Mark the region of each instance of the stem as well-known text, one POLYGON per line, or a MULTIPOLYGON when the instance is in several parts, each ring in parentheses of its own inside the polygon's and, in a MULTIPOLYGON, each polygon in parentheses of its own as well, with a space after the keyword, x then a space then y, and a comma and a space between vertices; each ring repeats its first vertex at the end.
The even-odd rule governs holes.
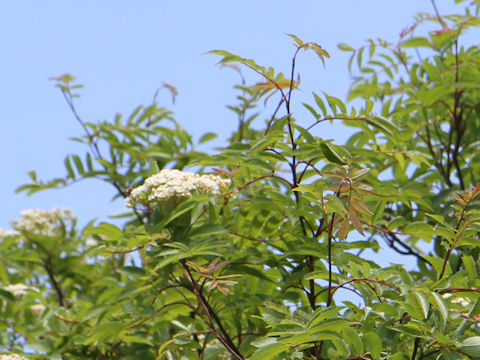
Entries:
POLYGON ((94 142, 93 137, 88 130, 88 129, 80 116, 77 111, 73 102, 73 100, 72 96, 68 90, 68 93, 65 89, 61 89, 63 95, 69 107, 77 121, 79 122, 86 134, 88 138, 89 139, 88 144, 91 149, 93 154, 97 160, 102 158, 102 157, 97 144, 94 142))
POLYGON ((56 293, 58 304, 64 308, 65 304, 64 296, 63 292, 55 278, 53 269, 53 265, 50 257, 48 257, 43 266, 48 275, 48 276, 53 287, 56 293))
POLYGON ((192 287, 191 291, 196 295, 197 299, 207 315, 208 321, 207 321, 213 332, 218 339, 234 357, 239 360, 243 360, 245 359, 233 342, 223 326, 218 316, 203 295, 198 286, 198 284, 193 278, 188 268, 181 262, 180 267, 183 273, 187 279, 190 283, 192 287))
POLYGON ((416 337, 414 343, 414 348, 412 353, 411 360, 415 360, 416 358, 417 353, 420 341, 420 338, 416 337))
POLYGON ((332 216, 331 221, 328 232, 328 241, 327 245, 328 251, 328 296, 327 300, 326 307, 329 307, 331 303, 332 297, 332 238, 333 228, 335 217, 335 213, 333 213, 332 216))

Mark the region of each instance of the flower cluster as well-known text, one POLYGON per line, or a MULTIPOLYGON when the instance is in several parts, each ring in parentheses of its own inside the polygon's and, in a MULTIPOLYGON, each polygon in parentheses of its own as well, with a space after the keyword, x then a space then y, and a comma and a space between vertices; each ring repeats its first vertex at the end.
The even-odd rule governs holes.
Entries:
POLYGON ((30 306, 30 309, 35 316, 39 317, 43 314, 46 309, 46 307, 42 304, 35 304, 30 306))
POLYGON ((17 297, 21 297, 27 295, 27 290, 32 290, 37 291, 39 290, 35 288, 21 283, 17 283, 15 284, 11 284, 4 287, 4 290, 6 290, 10 292, 15 296, 17 297))
POLYGON ((457 304, 463 307, 466 307, 471 304, 470 300, 462 297, 458 297, 452 298, 451 299, 452 295, 451 293, 446 293, 441 296, 445 299, 449 299, 449 301, 453 304, 457 304))
POLYGON ((12 353, 10 354, 1 354, 0 356, 0 360, 28 360, 28 359, 24 357, 17 354, 12 353))
POLYGON ((20 234, 15 230, 0 229, 0 239, 7 238, 5 237, 11 236, 15 236, 20 234))
POLYGON ((58 230, 63 226, 74 221, 75 219, 71 210, 55 208, 50 211, 47 211, 39 209, 33 209, 22 211, 20 215, 20 219, 16 222, 12 223, 16 229, 34 233, 38 235, 54 236, 58 230))
POLYGON ((185 198, 191 198, 193 193, 220 195, 224 189, 230 185, 231 181, 215 175, 200 175, 189 172, 185 172, 175 169, 171 170, 165 169, 146 179, 144 184, 132 190, 126 200, 126 207, 136 207, 140 205, 148 206, 148 204, 160 202, 171 199, 178 200, 185 198))

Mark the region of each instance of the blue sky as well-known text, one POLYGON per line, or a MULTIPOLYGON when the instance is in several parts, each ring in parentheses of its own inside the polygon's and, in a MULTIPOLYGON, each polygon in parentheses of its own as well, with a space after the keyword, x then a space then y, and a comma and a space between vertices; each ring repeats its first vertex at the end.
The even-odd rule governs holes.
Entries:
MULTIPOLYGON (((235 102, 233 87, 238 81, 236 73, 215 66, 218 57, 203 54, 212 49, 224 49, 288 73, 293 50, 292 41, 284 33, 293 33, 304 40, 320 43, 331 55, 325 69, 313 54, 302 54, 297 68, 302 75, 302 91, 298 96, 310 101, 311 91, 324 92, 345 99, 349 83, 346 55, 337 50, 336 45, 342 41, 358 47, 369 38, 382 38, 396 43, 400 31, 412 23, 412 16, 420 11, 433 12, 430 0, 412 0, 262 1, 162 1, 86 0, 80 1, 58 0, 0 1, 0 42, 2 49, 0 60, 0 107, 2 131, 0 158, 3 169, 0 181, 2 208, 0 215, 0 228, 9 228, 9 222, 18 218, 21 210, 31 208, 50 209, 55 206, 72 208, 82 225, 94 218, 106 219, 107 214, 123 211, 123 202, 110 203, 114 188, 94 180, 82 182, 66 189, 45 191, 29 197, 24 194, 14 194, 15 188, 28 181, 27 171, 36 170, 40 179, 48 179, 65 174, 63 163, 65 155, 71 153, 83 154, 85 148, 67 139, 82 134, 82 130, 68 109, 59 91, 48 78, 66 73, 72 74, 85 86, 77 103, 78 110, 83 119, 91 122, 113 118, 116 113, 128 114, 138 105, 151 103, 155 90, 165 81, 177 87, 179 93, 176 104, 172 106, 167 91, 160 96, 160 102, 174 111, 176 120, 198 139, 205 131, 217 131, 224 140, 236 125, 235 115, 224 107, 235 102)), ((437 0, 441 14, 452 12, 455 8, 453 1, 437 0)), ((329 130, 328 137, 342 140, 342 129, 338 127, 329 130)))

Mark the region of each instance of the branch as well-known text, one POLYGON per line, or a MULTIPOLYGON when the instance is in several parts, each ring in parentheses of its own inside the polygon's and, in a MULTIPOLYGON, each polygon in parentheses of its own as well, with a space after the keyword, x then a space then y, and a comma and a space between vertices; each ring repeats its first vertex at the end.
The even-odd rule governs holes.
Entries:
POLYGON ((44 262, 43 266, 48 275, 48 276, 53 287, 56 293, 58 304, 64 308, 65 304, 64 296, 63 292, 55 278, 50 257, 49 256, 45 262, 44 262))
POLYGON ((342 283, 333 288, 331 292, 329 294, 329 300, 333 297, 334 293, 339 289, 351 283, 358 282, 375 283, 383 285, 397 290, 400 288, 397 286, 380 280, 365 278, 355 278, 350 280, 349 280, 342 283))
POLYGON ((196 296, 200 304, 204 310, 207 316, 209 325, 215 335, 218 339, 236 359, 241 360, 245 359, 233 342, 226 331, 217 315, 202 294, 199 288, 197 282, 193 278, 189 270, 181 262, 180 266, 181 270, 191 285, 192 287, 192 291, 196 296), (215 325, 215 323, 218 327, 218 330, 215 325))

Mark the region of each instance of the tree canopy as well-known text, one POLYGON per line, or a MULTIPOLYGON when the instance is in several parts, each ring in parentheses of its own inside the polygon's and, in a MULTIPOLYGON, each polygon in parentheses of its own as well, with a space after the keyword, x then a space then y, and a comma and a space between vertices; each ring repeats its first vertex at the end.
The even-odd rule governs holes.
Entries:
MULTIPOLYGON (((238 126, 222 148, 205 154, 198 146, 217 137, 213 132, 205 133, 197 144, 167 108, 157 103, 136 108, 129 116, 118 115, 111 121, 89 123, 77 115, 75 101, 81 86, 69 74, 53 78, 84 133, 74 140, 85 144, 85 154, 68 154, 65 159, 65 176, 43 182, 31 171, 31 181, 17 189, 29 193, 73 185, 79 180, 93 178, 111 184, 117 198, 125 198, 126 209, 114 222, 91 222, 79 230, 72 210, 25 210, 12 225, 15 230, 0 232, 1 329, 0 358, 59 359, 418 359, 472 359, 480 357, 479 245, 480 215, 480 46, 461 42, 468 29, 480 26, 479 1, 473 1, 461 15, 419 14, 394 45, 378 38, 357 49, 343 43, 338 47, 351 54, 349 65, 353 80, 348 99, 365 105, 350 108, 340 99, 319 90, 312 94, 310 103, 298 103, 294 97, 302 84, 295 61, 307 50, 317 55, 321 64, 329 61, 328 49, 290 34, 293 43, 292 66, 286 74, 224 50, 211 51, 221 65, 259 76, 255 83, 240 82, 236 104, 228 107, 238 116, 238 126), (322 129, 332 123, 352 128, 352 136, 343 144, 322 137, 322 129), (397 253, 388 266, 379 266, 369 252, 378 252, 387 247, 397 253), (307 109, 310 119, 296 117, 299 107, 307 109), (422 32, 422 25, 431 23, 435 30, 422 32)), ((164 85, 175 96, 175 87, 164 85)))

